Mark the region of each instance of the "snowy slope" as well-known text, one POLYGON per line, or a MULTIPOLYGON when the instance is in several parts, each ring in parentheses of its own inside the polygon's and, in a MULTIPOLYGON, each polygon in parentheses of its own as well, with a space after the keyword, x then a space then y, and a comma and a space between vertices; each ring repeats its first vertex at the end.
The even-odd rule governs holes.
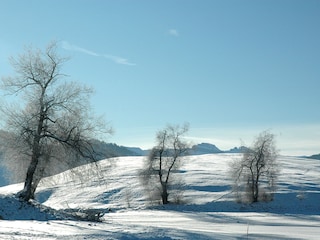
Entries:
MULTIPOLYGON (((91 173, 83 180, 73 178, 71 173, 67 172, 45 179, 40 187, 37 195, 38 201, 44 205, 41 209, 36 210, 31 206, 26 206, 10 197, 14 193, 22 188, 21 184, 12 185, 0 188, 0 194, 7 196, 1 198, 1 209, 0 214, 5 220, 0 220, 0 239, 319 239, 320 233, 320 160, 291 157, 281 157, 279 161, 282 168, 279 180, 278 191, 273 202, 246 205, 234 203, 229 179, 228 168, 233 160, 239 158, 239 154, 214 154, 212 155, 190 156, 183 158, 184 164, 178 174, 185 179, 184 205, 173 205, 163 206, 150 204, 146 199, 145 194, 139 180, 138 173, 143 165, 143 157, 124 157, 101 161, 100 166, 102 174, 99 178, 91 173), (94 208, 105 212, 104 221, 100 223, 66 220, 59 220, 60 216, 45 206, 61 210, 70 209, 83 209, 94 208)), ((74 171, 87 172, 86 166, 81 166, 74 171)))

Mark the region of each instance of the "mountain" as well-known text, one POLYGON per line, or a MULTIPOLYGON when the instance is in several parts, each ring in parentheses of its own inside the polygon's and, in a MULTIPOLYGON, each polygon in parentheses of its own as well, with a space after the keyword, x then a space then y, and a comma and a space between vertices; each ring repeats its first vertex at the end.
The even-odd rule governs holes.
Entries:
POLYGON ((212 144, 208 143, 203 143, 192 146, 192 147, 189 152, 189 155, 197 155, 208 154, 220 153, 224 152, 219 149, 219 148, 212 144))
POLYGON ((241 147, 235 147, 229 150, 223 152, 226 153, 242 153, 248 150, 248 148, 244 146, 239 146, 241 147))
POLYGON ((320 154, 316 154, 314 155, 308 156, 305 158, 315 159, 320 160, 320 154))
POLYGON ((242 153, 248 149, 249 148, 247 148, 243 146, 239 147, 235 147, 229 150, 224 151, 219 149, 218 147, 213 144, 207 143, 203 143, 192 146, 192 147, 189 152, 189 155, 197 155, 208 154, 227 153, 242 153))
POLYGON ((145 155, 145 151, 139 148, 134 147, 130 147, 120 146, 114 143, 108 143, 101 141, 97 140, 93 140, 93 146, 95 150, 95 151, 99 153, 99 157, 98 155, 97 158, 98 160, 112 157, 129 156, 143 156, 145 155))
POLYGON ((129 151, 136 154, 135 156, 144 156, 148 154, 149 150, 142 150, 141 148, 137 147, 126 147, 129 151))
MULTIPOLYGON (((138 147, 132 147, 118 146, 117 144, 111 143, 105 143, 101 142, 102 147, 103 145, 104 151, 102 152, 106 152, 108 156, 147 156, 150 150, 144 150, 138 147)), ((239 147, 235 147, 229 150, 224 151, 219 149, 216 145, 208 143, 202 143, 194 145, 189 149, 188 155, 200 155, 207 154, 228 153, 241 153, 248 149, 247 148, 243 146, 239 147)))
POLYGON ((101 146, 106 153, 112 157, 123 156, 142 156, 144 151, 139 148, 133 148, 122 146, 120 146, 114 143, 107 143, 101 142, 101 146))

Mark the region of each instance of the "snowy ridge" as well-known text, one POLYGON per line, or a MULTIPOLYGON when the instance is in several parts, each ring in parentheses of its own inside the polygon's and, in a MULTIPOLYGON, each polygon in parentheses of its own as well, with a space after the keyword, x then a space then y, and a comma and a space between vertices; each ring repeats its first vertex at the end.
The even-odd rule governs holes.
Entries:
MULTIPOLYGON (((35 207, 26 206, 10 197, 22 188, 22 184, 16 184, 0 188, 1 198, 1 209, 0 214, 4 220, 0 220, 0 239, 7 239, 317 239, 320 234, 320 181, 319 177, 320 167, 320 160, 292 157, 280 157, 279 162, 282 168, 279 178, 278 189, 273 202, 252 204, 239 204, 234 202, 228 168, 234 159, 242 157, 238 154, 223 154, 188 156, 183 159, 184 164, 180 171, 176 173, 185 179, 184 204, 163 206, 149 203, 139 180, 138 172, 143 166, 144 157, 123 157, 100 161, 100 166, 102 173, 101 177, 89 176, 83 181, 73 177, 69 171, 44 179, 37 194, 37 200, 42 204, 35 207), (105 213, 102 223, 97 223, 69 220, 58 220, 62 217, 56 214, 69 209, 96 209, 105 213), (12 214, 14 205, 18 206, 12 214), (56 212, 50 208, 61 210, 56 212)), ((85 171, 87 166, 80 166, 76 170, 85 171)))

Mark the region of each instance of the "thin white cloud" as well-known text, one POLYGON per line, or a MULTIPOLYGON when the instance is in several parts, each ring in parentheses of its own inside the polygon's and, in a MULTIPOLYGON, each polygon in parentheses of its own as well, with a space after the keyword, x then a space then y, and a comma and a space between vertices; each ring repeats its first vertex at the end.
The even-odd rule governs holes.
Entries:
POLYGON ((110 60, 114 62, 114 63, 131 66, 135 66, 137 64, 130 62, 129 61, 129 60, 125 58, 113 55, 107 54, 101 54, 78 46, 70 43, 66 41, 63 41, 62 44, 62 48, 68 51, 73 51, 78 52, 92 56, 97 57, 102 57, 110 60))
POLYGON ((168 31, 169 35, 176 37, 180 36, 179 35, 179 32, 175 29, 169 29, 168 31))
POLYGON ((84 48, 79 47, 75 45, 73 45, 66 41, 63 41, 62 44, 62 48, 69 51, 74 51, 82 53, 93 56, 99 57, 99 54, 96 53, 92 51, 88 50, 84 48))
POLYGON ((106 54, 102 56, 104 57, 111 60, 116 63, 125 65, 134 66, 137 64, 133 63, 132 63, 128 61, 129 60, 118 56, 117 56, 106 54))

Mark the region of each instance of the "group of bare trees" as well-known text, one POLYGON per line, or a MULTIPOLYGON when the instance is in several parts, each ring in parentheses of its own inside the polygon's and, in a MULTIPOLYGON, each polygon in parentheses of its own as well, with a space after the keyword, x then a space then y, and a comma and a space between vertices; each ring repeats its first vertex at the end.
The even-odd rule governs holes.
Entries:
MULTIPOLYGON (((265 130, 256 137, 252 146, 246 148, 239 160, 232 162, 230 169, 233 182, 232 186, 238 202, 248 202, 269 201, 273 199, 273 195, 276 189, 276 185, 279 168, 277 161, 278 151, 275 144, 275 135, 265 130)), ((175 174, 181 165, 181 161, 188 151, 189 146, 184 137, 188 130, 188 124, 183 126, 175 125, 177 126, 170 125, 156 134, 156 145, 151 151, 146 160, 144 169, 141 173, 143 184, 151 199, 156 200, 161 199, 162 204, 169 204, 169 193, 177 194, 177 192, 182 191, 183 179, 178 179, 175 174)))
MULTIPOLYGON (((105 125, 104 121, 94 116, 90 109, 89 99, 93 90, 74 82, 65 81, 66 75, 62 73, 61 68, 68 59, 60 57, 57 51, 57 43, 52 43, 43 51, 31 48, 26 49, 25 53, 15 58, 10 59, 17 76, 2 78, 2 88, 8 93, 14 95, 19 102, 15 104, 2 104, 1 108, 2 114, 2 119, 5 123, 5 131, 1 131, 1 144, 5 151, 5 158, 9 168, 15 164, 21 168, 20 173, 24 175, 24 188, 17 196, 26 201, 33 198, 40 180, 51 171, 63 164, 77 165, 78 161, 90 162, 96 160, 97 153, 92 145, 92 141, 99 133, 110 134, 113 130, 105 125)), ((177 178, 175 174, 181 165, 181 161, 190 147, 184 137, 189 128, 188 124, 181 125, 169 125, 157 133, 155 145, 146 159, 144 168, 141 172, 141 177, 143 184, 150 195, 151 199, 161 200, 162 204, 169 204, 169 196, 181 190, 182 180, 177 178)), ((277 172, 276 162, 277 152, 274 141, 274 135, 265 132, 258 136, 252 147, 245 152, 242 159, 234 163, 232 167, 232 175, 234 179, 234 188, 238 194, 238 199, 245 199, 252 202, 257 202, 261 196, 272 195, 275 187, 277 172)))

